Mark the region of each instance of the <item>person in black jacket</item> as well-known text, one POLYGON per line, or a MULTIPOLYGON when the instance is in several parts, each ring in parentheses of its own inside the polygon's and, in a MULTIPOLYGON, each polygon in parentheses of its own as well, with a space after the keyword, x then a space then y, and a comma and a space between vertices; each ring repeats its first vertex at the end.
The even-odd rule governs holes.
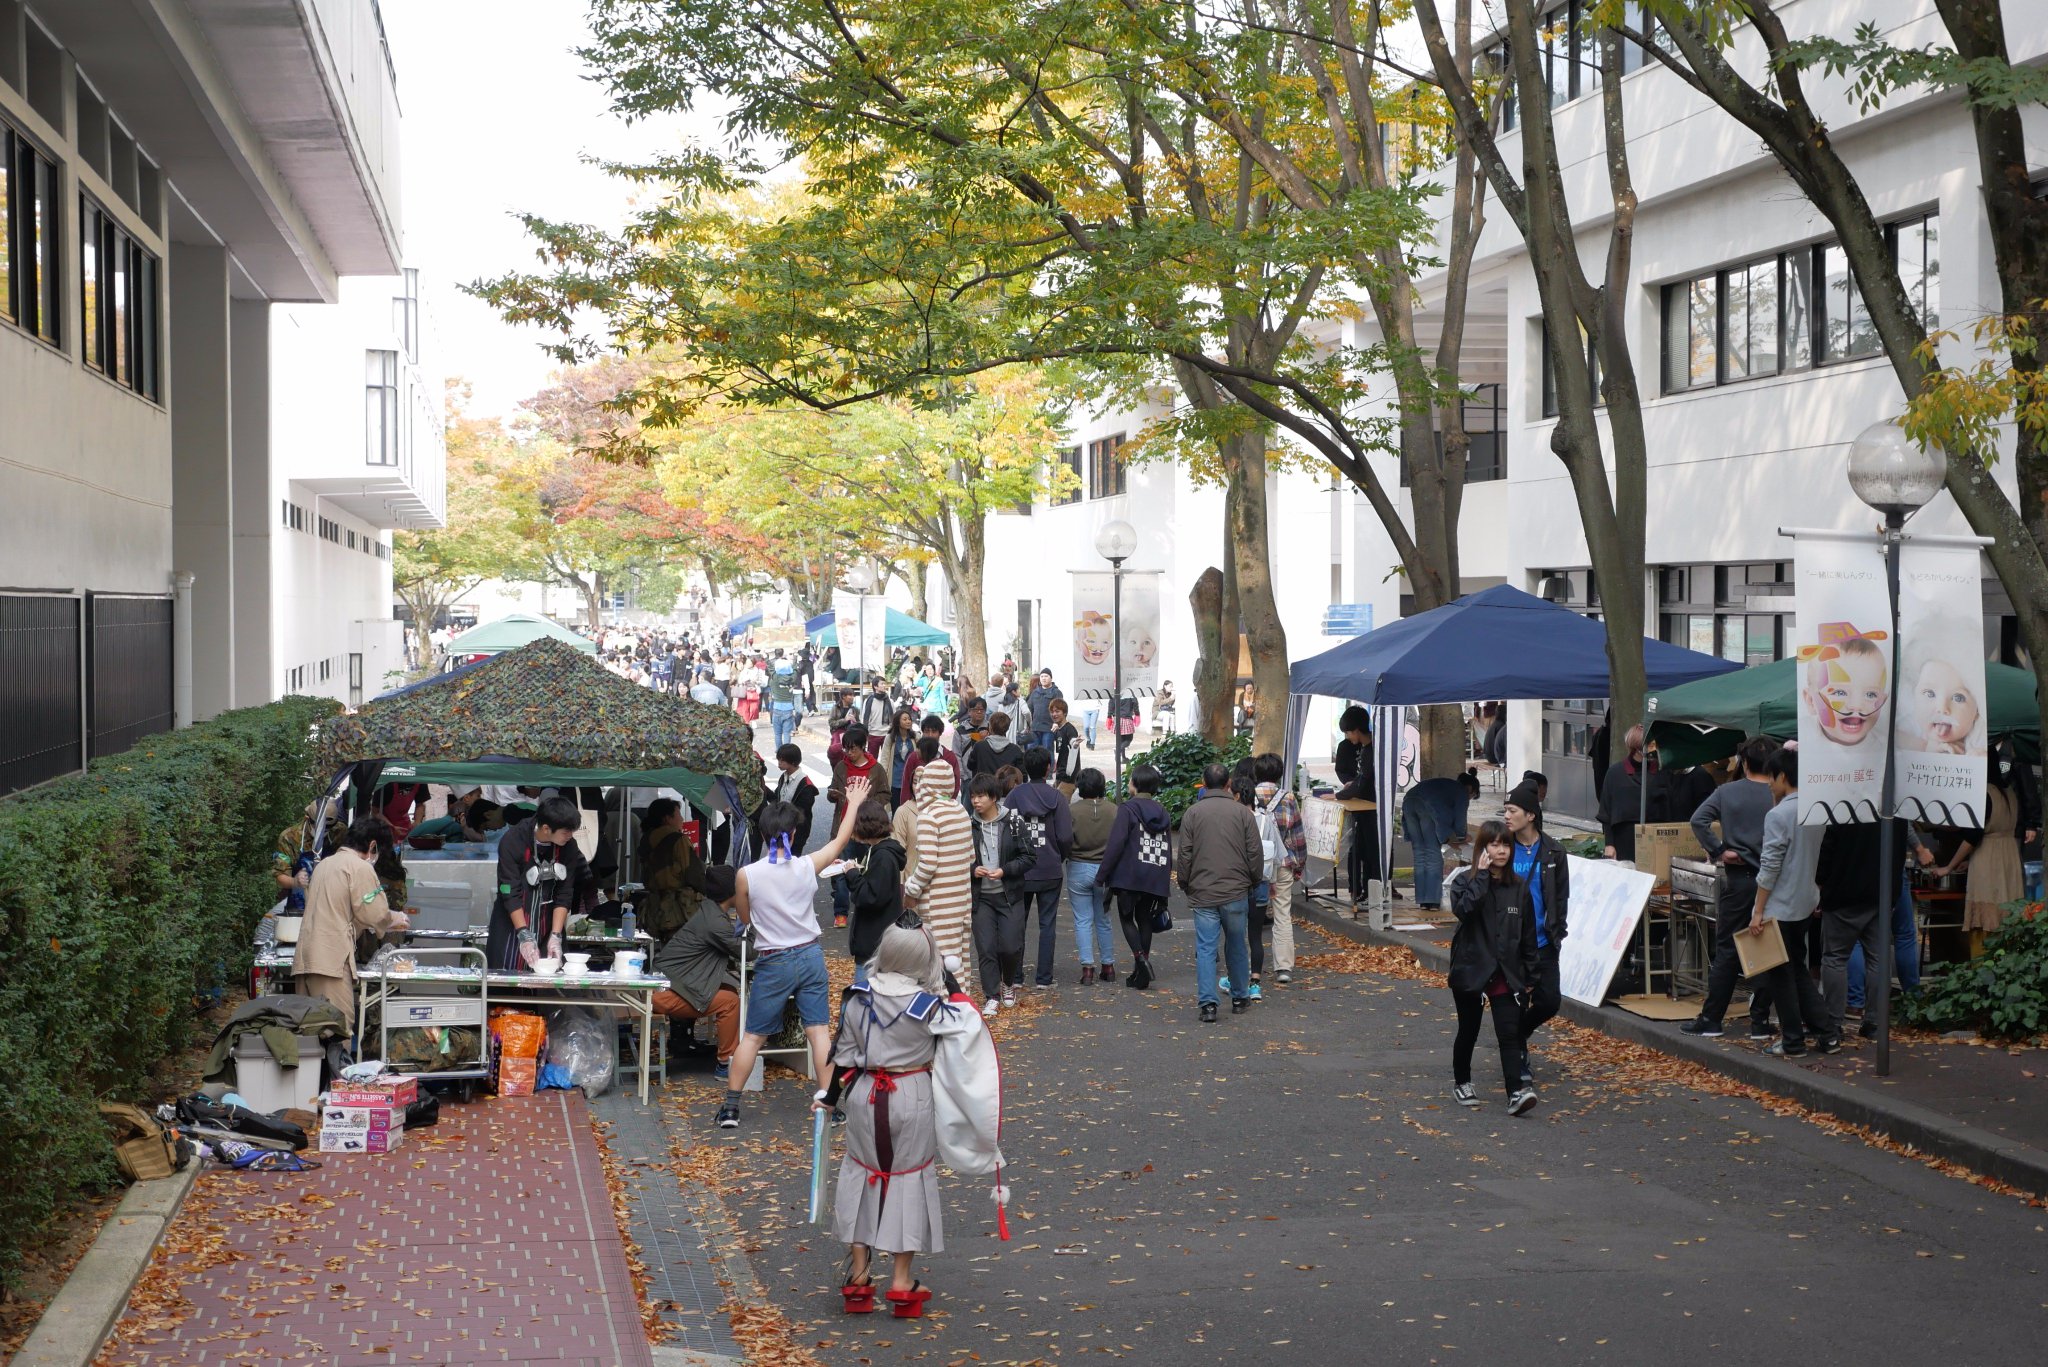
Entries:
POLYGON ((1165 911, 1170 890, 1173 843, 1171 815, 1155 798, 1163 785, 1163 773, 1151 764, 1139 764, 1130 775, 1132 795, 1118 807, 1095 878, 1096 884, 1115 894, 1122 933, 1133 954, 1133 968, 1124 981, 1132 989, 1145 990, 1157 977, 1150 963, 1150 950, 1156 919, 1165 911))
POLYGON ((1015 1006, 1015 989, 1022 983, 1027 910, 1015 890, 1030 871, 1038 855, 1024 834, 1021 817, 1003 807, 1001 784, 990 774, 976 776, 969 789, 973 812, 972 921, 980 979, 986 1000, 984 1015, 993 1019, 1002 1006, 1015 1006))
POLYGON ((865 963, 872 957, 884 931, 901 917, 903 910, 901 885, 906 862, 905 848, 892 836, 892 820, 885 803, 872 797, 859 809, 845 857, 857 867, 846 875, 852 910, 848 949, 857 966, 856 977, 864 980, 865 963))
POLYGON ((1489 821, 1478 828, 1471 867, 1452 889, 1451 904, 1459 923, 1452 942, 1448 984, 1456 1004, 1458 1028, 1453 1047, 1454 1099, 1467 1108, 1481 1104, 1472 1084, 1472 1056, 1487 1001, 1491 1002, 1511 1115, 1521 1115, 1537 1103, 1536 1092, 1525 1081, 1526 1045, 1522 1029, 1523 1008, 1529 1000, 1541 966, 1537 937, 1537 920, 1529 884, 1513 875, 1512 844, 1502 823, 1489 821))
MULTIPOLYGON (((1562 845, 1542 831, 1541 789, 1527 777, 1509 795, 1504 809, 1509 840, 1509 863, 1514 875, 1527 884, 1533 909, 1539 963, 1520 1022, 1521 1039, 1525 1045, 1537 1029, 1555 1015, 1561 1004, 1560 951, 1567 932, 1570 893, 1568 867, 1562 845)), ((1533 1077, 1525 1054, 1522 1066, 1523 1086, 1533 1086, 1533 1077)))
POLYGON ((570 914, 596 905, 597 884, 575 840, 581 816, 573 802, 559 796, 542 799, 533 815, 506 832, 498 845, 497 892, 489 924, 486 953, 490 967, 497 971, 528 972, 541 957, 558 957, 562 951, 562 937, 570 914))
MULTIPOLYGON (((1340 715, 1339 726, 1345 738, 1337 744, 1333 758, 1336 776, 1342 786, 1335 797, 1342 800, 1377 800, 1369 711, 1364 707, 1352 704, 1340 715)), ((1346 824, 1351 833, 1346 876, 1354 906, 1365 901, 1369 881, 1379 879, 1383 872, 1376 819, 1363 812, 1347 814, 1346 824)))

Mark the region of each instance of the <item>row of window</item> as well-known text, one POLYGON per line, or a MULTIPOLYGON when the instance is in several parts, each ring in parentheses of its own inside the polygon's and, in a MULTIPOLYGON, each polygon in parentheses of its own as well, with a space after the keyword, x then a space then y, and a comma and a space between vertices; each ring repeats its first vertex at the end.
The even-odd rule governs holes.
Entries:
MULTIPOLYGON (((1739 381, 1877 354, 1881 345, 1840 245, 1822 243, 1786 251, 1663 287, 1663 391, 1669 393, 1739 381)), ((1931 213, 1892 222, 1884 227, 1906 293, 1926 328, 1937 327, 1939 310, 1939 229, 1937 216, 1931 213)))
POLYGON ((59 176, 57 164, 8 124, 0 121, 0 318, 53 345, 60 344, 61 289, 58 259, 59 176))
MULTIPOLYGON (((1564 0, 1540 14, 1536 25, 1542 52, 1540 65, 1549 105, 1555 107, 1598 90, 1602 80, 1600 41, 1606 31, 1595 21, 1595 11, 1602 7, 1601 0, 1564 0)), ((1519 115, 1513 92, 1513 69, 1505 30, 1498 43, 1479 55, 1478 68, 1503 83, 1504 93, 1499 105, 1498 124, 1502 132, 1518 127, 1519 115)), ((1626 25, 1668 51, 1671 42, 1645 4, 1634 1, 1625 5, 1626 25)), ((1636 43, 1623 41, 1619 55, 1623 74, 1635 71, 1652 59, 1636 43)))
POLYGON ((1063 506, 1080 502, 1084 496, 1092 500, 1125 494, 1127 487, 1127 467, 1119 452, 1127 439, 1125 434, 1119 433, 1065 449, 1059 456, 1060 464, 1074 476, 1068 488, 1051 496, 1051 506, 1063 506))
POLYGON ((160 398, 160 363, 159 352, 162 267, 159 258, 134 239, 89 197, 81 197, 82 356, 88 366, 151 400, 160 398))

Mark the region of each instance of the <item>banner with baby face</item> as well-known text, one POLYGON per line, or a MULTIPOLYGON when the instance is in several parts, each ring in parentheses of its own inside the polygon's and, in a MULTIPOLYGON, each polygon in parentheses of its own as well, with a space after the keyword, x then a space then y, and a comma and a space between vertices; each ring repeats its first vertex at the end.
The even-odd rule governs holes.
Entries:
POLYGON ((1157 571, 1125 571, 1121 595, 1122 621, 1116 619, 1116 593, 1112 574, 1097 570, 1072 573, 1073 599, 1072 639, 1074 656, 1070 693, 1083 697, 1108 697, 1113 690, 1117 649, 1122 648, 1121 669, 1123 686, 1143 696, 1156 692, 1159 684, 1160 589, 1157 571))
POLYGON ((1978 829, 1985 825, 1987 744, 1985 648, 1978 548, 1971 546, 1926 546, 1908 539, 1901 549, 1896 736, 1896 815, 1941 825, 1978 829))
POLYGON ((1894 656, 1883 550, 1875 538, 1838 539, 1802 536, 1797 544, 1796 571, 1798 734, 1800 756, 1799 819, 1804 825, 1876 821, 1881 797, 1887 728, 1891 725, 1890 690, 1894 656))

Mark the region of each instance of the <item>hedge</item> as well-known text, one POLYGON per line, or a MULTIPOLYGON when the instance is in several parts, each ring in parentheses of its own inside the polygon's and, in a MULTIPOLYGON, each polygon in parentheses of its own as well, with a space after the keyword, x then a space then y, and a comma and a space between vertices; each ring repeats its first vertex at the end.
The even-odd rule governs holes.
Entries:
POLYGON ((292 698, 276 704, 232 712, 185 730, 156 736, 79 774, 0 801, 0 1173, 0 1285, 12 1281, 24 1247, 66 1198, 114 1180, 113 1154, 95 1104, 101 1098, 146 1102, 151 1069, 187 1045, 198 1018, 195 1002, 247 975, 253 928, 274 899, 268 869, 277 836, 317 790, 310 771, 312 726, 337 708, 329 699, 292 698))

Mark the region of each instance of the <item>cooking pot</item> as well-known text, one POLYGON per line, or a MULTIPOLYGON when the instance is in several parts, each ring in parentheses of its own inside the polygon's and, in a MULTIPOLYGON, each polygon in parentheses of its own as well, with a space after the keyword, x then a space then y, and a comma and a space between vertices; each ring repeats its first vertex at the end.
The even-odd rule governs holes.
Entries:
POLYGON ((1953 873, 1925 879, 1923 883, 1923 889, 1941 892, 1956 892, 1965 890, 1967 875, 1963 873, 1953 873))
POLYGON ((281 915, 275 921, 276 930, 275 939, 278 944, 296 944, 299 940, 303 917, 298 915, 286 916, 281 915))

